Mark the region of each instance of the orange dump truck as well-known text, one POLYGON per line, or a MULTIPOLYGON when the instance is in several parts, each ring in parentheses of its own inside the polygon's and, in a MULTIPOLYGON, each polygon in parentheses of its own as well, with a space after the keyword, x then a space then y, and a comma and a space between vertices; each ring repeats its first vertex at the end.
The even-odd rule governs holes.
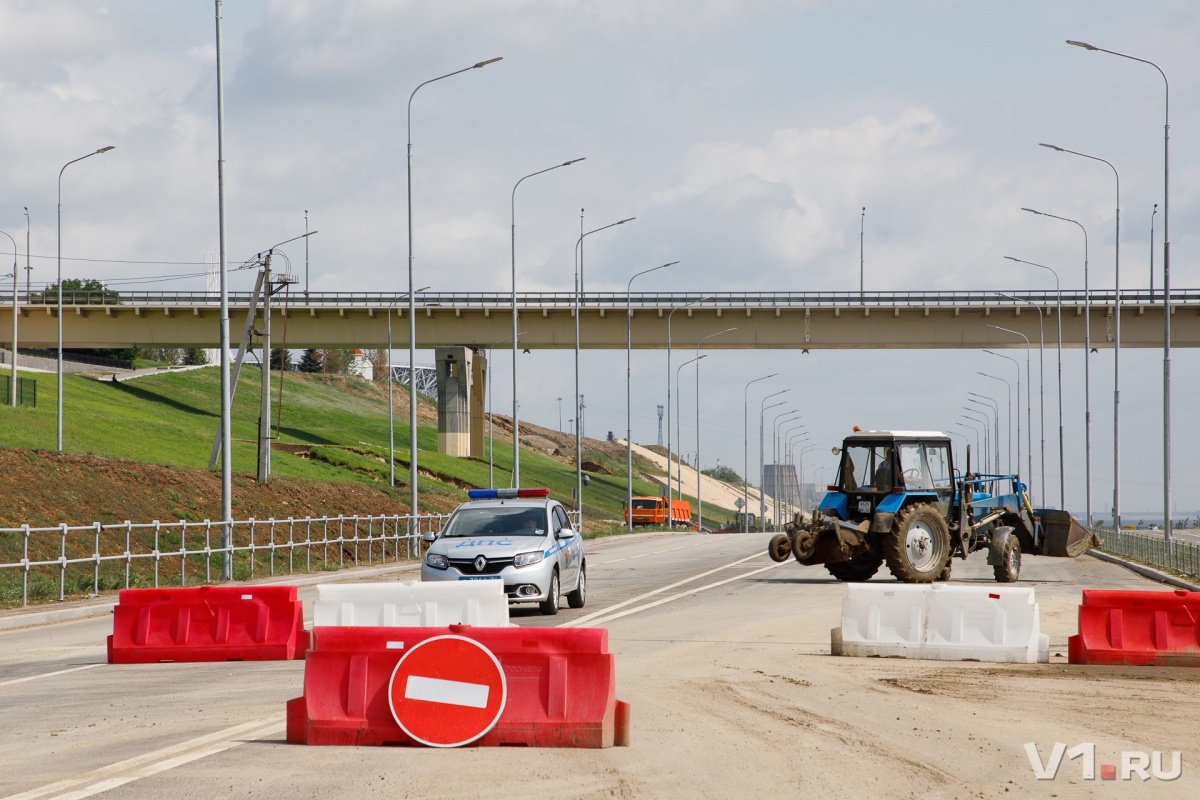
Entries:
MULTIPOLYGON (((668 502, 673 510, 671 515, 673 524, 690 529, 695 529, 690 504, 683 500, 669 500, 665 497, 647 496, 634 496, 632 500, 632 526, 668 526, 668 502)), ((624 518, 628 524, 630 518, 628 509, 624 518)))

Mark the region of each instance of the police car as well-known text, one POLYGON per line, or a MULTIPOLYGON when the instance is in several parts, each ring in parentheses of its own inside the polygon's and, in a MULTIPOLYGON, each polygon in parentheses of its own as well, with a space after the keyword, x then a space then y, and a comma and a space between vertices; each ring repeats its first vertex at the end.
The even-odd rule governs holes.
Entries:
POLYGON ((582 608, 586 601, 586 561, 581 535, 573 529, 563 504, 549 498, 548 488, 524 488, 520 489, 478 489, 469 491, 470 500, 457 508, 440 534, 426 533, 423 538, 431 544, 422 563, 421 581, 501 580, 510 603, 538 603, 542 614, 553 615, 558 613, 561 595, 565 593, 570 608, 582 608))

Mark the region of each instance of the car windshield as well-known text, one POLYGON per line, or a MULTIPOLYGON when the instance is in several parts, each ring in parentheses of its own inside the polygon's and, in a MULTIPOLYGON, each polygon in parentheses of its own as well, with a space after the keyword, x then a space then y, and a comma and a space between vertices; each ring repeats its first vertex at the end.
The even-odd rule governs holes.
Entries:
POLYGON ((633 503, 633 509, 653 509, 657 507, 659 503, 658 498, 634 498, 633 503))
POLYGON ((546 531, 546 516, 544 508, 530 508, 494 506, 492 507, 464 507, 456 511, 443 531, 442 537, 513 536, 544 536, 546 531))

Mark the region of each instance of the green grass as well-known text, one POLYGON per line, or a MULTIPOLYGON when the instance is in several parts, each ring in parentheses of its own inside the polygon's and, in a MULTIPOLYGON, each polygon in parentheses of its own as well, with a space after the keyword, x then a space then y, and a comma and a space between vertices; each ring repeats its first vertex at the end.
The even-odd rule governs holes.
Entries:
MULTIPOLYGON (((98 381, 67 375, 64 385, 64 450, 169 465, 207 467, 219 420, 219 371, 214 368, 149 376, 124 383, 98 381)), ((385 488, 388 480, 388 426, 386 389, 355 378, 289 373, 284 381, 278 442, 311 445, 308 458, 277 450, 272 453, 272 475, 328 481, 356 481, 385 488)), ((488 459, 457 458, 437 453, 437 429, 421 426, 419 438, 422 496, 435 495, 455 502, 464 497, 464 488, 489 486, 488 459)), ((52 450, 56 439, 55 375, 28 373, 38 384, 38 408, 3 408, 5 423, 0 426, 0 446, 52 450)), ((257 465, 256 442, 261 382, 258 369, 244 368, 232 407, 233 470, 254 475, 257 465)), ((585 451, 583 459, 602 462, 614 475, 594 474, 585 490, 585 517, 592 532, 601 520, 622 520, 627 481, 623 462, 585 451)), ((522 485, 550 487, 552 496, 573 507, 574 466, 524 446, 521 453, 522 485)), ((409 442, 406 412, 395 417, 396 478, 398 486, 407 487, 409 442)), ((496 439, 493 457, 495 485, 502 488, 511 484, 512 447, 496 439)), ((704 523, 711 525, 732 512, 713 506, 704 523)), ((653 493, 653 485, 639 480, 634 482, 634 494, 653 493)), ((271 417, 278 413, 278 373, 271 417)))

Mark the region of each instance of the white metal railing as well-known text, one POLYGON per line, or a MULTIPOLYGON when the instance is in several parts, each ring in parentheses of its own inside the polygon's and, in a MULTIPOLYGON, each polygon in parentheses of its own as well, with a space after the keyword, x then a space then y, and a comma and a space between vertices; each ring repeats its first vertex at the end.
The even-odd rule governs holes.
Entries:
POLYGON ((1117 555, 1125 556, 1149 565, 1174 571, 1181 574, 1193 577, 1200 577, 1200 544, 1173 539, 1169 549, 1163 533, 1151 534, 1135 531, 1115 531, 1111 529, 1096 529, 1103 540, 1102 550, 1117 555))
POLYGON ((291 574, 297 570, 298 551, 302 551, 302 572, 313 572, 315 559, 319 570, 339 569, 345 566, 420 558, 420 537, 424 532, 441 530, 448 515, 426 515, 340 516, 231 521, 230 547, 220 545, 226 523, 215 521, 100 524, 76 526, 0 528, 0 559, 10 563, 0 563, 0 592, 12 593, 19 573, 22 606, 28 606, 31 576, 39 582, 39 594, 44 595, 47 582, 57 573, 59 601, 66 598, 69 569, 76 572, 74 586, 90 571, 92 593, 97 595, 102 588, 128 588, 132 585, 186 585, 202 572, 204 583, 220 577, 222 557, 231 556, 234 579, 249 579, 261 574, 276 575, 277 561, 281 572, 291 574))

